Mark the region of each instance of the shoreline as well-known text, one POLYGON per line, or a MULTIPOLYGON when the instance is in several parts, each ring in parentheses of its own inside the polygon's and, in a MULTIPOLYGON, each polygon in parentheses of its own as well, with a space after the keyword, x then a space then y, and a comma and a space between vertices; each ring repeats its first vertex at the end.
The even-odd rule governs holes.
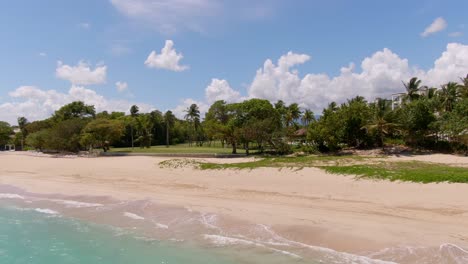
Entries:
MULTIPOLYGON (((0 183, 18 187, 32 193, 86 196, 107 196, 122 200, 137 200, 148 199, 165 205, 178 207, 272 227, 277 233, 288 239, 302 243, 351 253, 374 252, 387 248, 406 246, 438 247, 446 242, 468 248, 468 201, 464 198, 468 190, 468 184, 424 184, 363 180, 357 180, 350 176, 334 175, 315 168, 305 168, 301 170, 262 168, 249 171, 229 170, 202 171, 189 168, 168 169, 159 167, 158 163, 168 158, 145 157, 53 158, 16 153, 1 153, 0 158, 0 183)), ((446 162, 468 164, 467 157, 438 156, 446 162)), ((210 160, 210 162, 231 162, 228 160, 210 160)), ((430 159, 431 155, 423 158, 430 159)))

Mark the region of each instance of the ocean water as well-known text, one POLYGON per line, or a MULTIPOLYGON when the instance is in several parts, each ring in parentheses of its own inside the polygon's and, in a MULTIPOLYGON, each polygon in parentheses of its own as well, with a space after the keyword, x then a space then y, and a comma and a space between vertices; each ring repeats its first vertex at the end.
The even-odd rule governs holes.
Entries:
POLYGON ((29 193, 13 187, 0 185, 0 264, 70 264, 74 263, 101 264, 147 263, 156 264, 180 264, 184 263, 199 264, 245 264, 265 263, 272 264, 294 263, 359 264, 417 263, 468 263, 468 250, 453 244, 444 244, 434 248, 407 247, 386 248, 376 252, 364 252, 360 254, 352 254, 290 240, 275 232, 274 228, 259 223, 255 224, 224 218, 218 215, 197 212, 187 208, 177 208, 159 204, 154 201, 120 201, 105 197, 71 197, 56 195, 42 195, 29 193))

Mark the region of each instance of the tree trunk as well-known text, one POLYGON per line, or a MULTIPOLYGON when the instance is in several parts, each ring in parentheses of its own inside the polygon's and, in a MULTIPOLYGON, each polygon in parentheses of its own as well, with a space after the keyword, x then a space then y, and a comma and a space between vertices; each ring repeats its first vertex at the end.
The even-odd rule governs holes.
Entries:
POLYGON ((169 127, 170 126, 166 125, 166 146, 168 149, 169 145, 169 127))
POLYGON ((131 127, 131 146, 133 150, 134 148, 134 141, 133 128, 133 124, 131 127))
POLYGON ((232 154, 237 154, 237 145, 234 141, 234 143, 232 143, 232 154))

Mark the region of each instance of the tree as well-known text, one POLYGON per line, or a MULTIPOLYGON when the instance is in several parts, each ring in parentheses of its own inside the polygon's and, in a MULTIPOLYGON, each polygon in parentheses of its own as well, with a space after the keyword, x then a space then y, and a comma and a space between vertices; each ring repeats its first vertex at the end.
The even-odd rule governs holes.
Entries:
POLYGON ((130 122, 131 136, 131 144, 132 150, 134 147, 134 124, 135 118, 138 114, 139 110, 138 106, 134 105, 132 105, 130 109, 131 123, 130 122))
POLYGON ((372 117, 368 122, 363 128, 367 130, 372 133, 375 133, 378 139, 378 145, 384 149, 384 141, 385 137, 391 133, 392 129, 397 129, 397 124, 393 123, 388 120, 388 114, 391 110, 391 105, 390 107, 391 102, 383 99, 379 99, 373 106, 373 112, 372 117))
POLYGON ((303 126, 308 127, 313 120, 315 120, 314 113, 310 109, 306 109, 303 114, 302 117, 303 126))
POLYGON ((173 111, 167 111, 164 115, 164 120, 166 128, 166 147, 169 147, 170 143, 170 128, 172 128, 174 126, 175 120, 176 119, 172 112, 173 111))
POLYGON ((454 82, 450 82, 444 85, 443 85, 439 91, 439 93, 441 105, 444 110, 444 111, 448 112, 452 111, 454 105, 457 100, 458 100, 459 96, 459 84, 458 84, 454 82))
POLYGON ((195 135, 197 134, 197 131, 200 125, 200 114, 199 107, 195 104, 191 104, 185 111, 186 113, 185 118, 187 122, 189 122, 191 129, 191 131, 189 139, 189 144, 191 145, 195 135))
POLYGON ((468 73, 467 76, 464 78, 460 78, 462 83, 459 86, 459 94, 462 99, 468 98, 468 73))
POLYGON ((154 125, 149 114, 141 114, 136 118, 137 130, 138 139, 135 141, 140 143, 140 148, 147 147, 145 148, 150 148, 151 146, 151 142, 152 134, 151 132, 154 125))
POLYGON ((24 117, 19 117, 17 120, 19 128, 21 132, 21 150, 24 150, 24 143, 26 136, 27 138, 27 134, 26 125, 28 124, 28 120, 24 117))
POLYGON ((408 83, 403 83, 405 88, 406 88, 406 94, 405 99, 411 102, 412 101, 419 99, 420 95, 419 96, 419 92, 421 88, 420 86, 421 82, 417 77, 412 77, 408 83))
POLYGON ((13 134, 13 130, 10 125, 6 122, 0 121, 0 147, 2 147, 10 142, 11 138, 11 137, 13 134))
POLYGON ((124 130, 124 126, 122 121, 102 118, 98 118, 88 123, 83 130, 81 137, 81 144, 90 148, 98 147, 102 148, 105 153, 109 149, 109 145, 113 142, 121 138, 123 134, 124 130))
POLYGON ((58 122, 74 118, 84 118, 95 117, 95 110, 94 106, 84 104, 84 102, 80 101, 75 101, 71 103, 66 105, 65 105, 55 112, 53 118, 56 122, 58 122))
POLYGON ((296 120, 300 118, 301 112, 297 103, 292 103, 287 107, 286 112, 285 119, 286 117, 286 127, 288 127, 294 125, 296 120))
POLYGON ((439 123, 440 130, 443 134, 448 136, 452 141, 458 142, 465 145, 465 147, 468 147, 468 97, 455 104, 453 111, 449 112, 445 112, 441 119, 438 123, 439 123))
POLYGON ((403 133, 407 144, 415 146, 422 146, 426 140, 426 136, 434 132, 430 130, 431 125, 436 119, 433 111, 428 100, 417 100, 408 104, 403 108, 399 109, 398 115, 400 120, 399 121, 403 133))
POLYGON ((26 144, 30 146, 37 150, 42 151, 45 149, 48 139, 50 133, 50 129, 44 129, 29 134, 26 138, 26 144))

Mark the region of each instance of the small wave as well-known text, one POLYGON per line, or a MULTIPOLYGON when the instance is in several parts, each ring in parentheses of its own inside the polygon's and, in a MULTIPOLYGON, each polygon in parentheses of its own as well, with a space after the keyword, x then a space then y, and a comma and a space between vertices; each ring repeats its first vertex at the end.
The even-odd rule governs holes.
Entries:
POLYGON ((54 200, 56 201, 67 206, 67 207, 80 208, 97 207, 103 206, 102 204, 96 203, 90 203, 82 202, 71 200, 54 200))
POLYGON ((131 218, 135 220, 144 220, 145 218, 136 214, 128 212, 125 212, 124 215, 125 216, 129 218, 131 218))
POLYGON ((49 209, 36 208, 34 209, 37 213, 38 212, 50 215, 58 215, 60 214, 56 211, 49 209))
POLYGON ((302 258, 302 257, 296 254, 283 250, 268 247, 260 243, 255 242, 244 239, 237 238, 218 235, 211 235, 205 234, 204 237, 206 240, 210 240, 213 244, 220 246, 235 245, 242 245, 255 246, 268 249, 274 252, 280 253, 294 258, 302 258))
POLYGON ((17 194, 5 193, 0 193, 0 200, 1 198, 8 199, 19 199, 23 200, 26 199, 22 196, 17 194))
POLYGON ((156 227, 162 229, 168 229, 169 227, 169 226, 159 223, 155 223, 156 227))

